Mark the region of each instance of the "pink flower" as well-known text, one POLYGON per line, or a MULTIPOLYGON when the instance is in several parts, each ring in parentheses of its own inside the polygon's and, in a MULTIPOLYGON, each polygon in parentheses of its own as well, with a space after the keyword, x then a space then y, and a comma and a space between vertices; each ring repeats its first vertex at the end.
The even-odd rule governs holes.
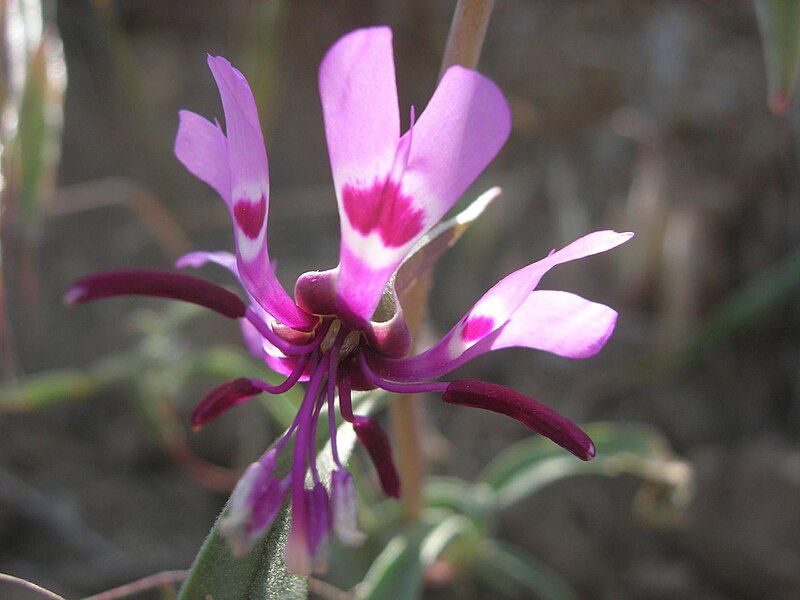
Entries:
MULTIPOLYGON (((268 255, 267 230, 269 187, 267 157, 254 99, 245 78, 222 57, 207 58, 221 95, 226 128, 183 110, 174 151, 189 171, 218 191, 232 216, 236 252, 194 252, 177 261, 180 267, 217 263, 234 273, 247 293, 248 302, 215 285, 185 275, 139 270, 98 274, 77 281, 65 296, 70 304, 125 294, 153 295, 194 302, 240 321, 249 350, 288 378, 277 387, 255 379, 237 379, 216 388, 193 411, 192 426, 199 427, 226 410, 262 392, 282 393, 300 381, 308 381, 304 400, 291 427, 261 459, 250 466, 237 487, 221 527, 235 552, 244 553, 270 526, 288 490, 294 515, 286 552, 287 566, 298 574, 324 569, 327 544, 332 527, 345 542, 358 542, 353 483, 336 451, 334 410, 337 398, 340 414, 349 421, 374 462, 384 492, 397 497, 401 488, 387 436, 373 417, 352 414, 351 389, 382 388, 397 393, 434 392, 451 404, 481 408, 509 415, 586 461, 595 456, 594 444, 576 425, 533 399, 499 385, 469 380, 441 382, 437 379, 484 352, 515 346, 535 348, 571 358, 585 358, 599 351, 611 335, 618 315, 613 309, 566 292, 536 290, 541 278, 554 266, 609 250, 627 241, 632 233, 594 232, 513 273, 491 288, 437 344, 417 356, 405 357, 412 345, 398 299, 403 284, 403 261, 411 254, 425 262, 428 249, 418 245, 500 150, 510 132, 510 113, 503 95, 491 81, 474 71, 454 66, 446 72, 424 112, 401 136, 390 29, 381 27, 355 31, 339 40, 322 60, 319 79, 327 139, 341 222, 340 262, 335 269, 303 274, 297 281, 294 300, 277 281, 268 255), (314 457, 318 415, 327 403, 334 464, 331 498, 321 480, 314 457), (291 473, 281 478, 274 474, 275 458, 294 437, 291 473)), ((437 234, 428 234, 424 241, 438 240, 437 234)))

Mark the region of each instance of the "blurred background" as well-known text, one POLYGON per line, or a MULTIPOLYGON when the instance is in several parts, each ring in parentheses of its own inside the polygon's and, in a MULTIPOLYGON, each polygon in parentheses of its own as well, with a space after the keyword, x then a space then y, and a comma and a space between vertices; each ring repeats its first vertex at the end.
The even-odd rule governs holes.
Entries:
MULTIPOLYGON (((503 383, 556 407, 594 432, 609 460, 583 472, 572 463, 549 463, 530 433, 513 420, 424 400, 430 507, 447 504, 447 489, 475 499, 483 489, 505 494, 501 510, 487 511, 436 551, 422 543, 419 573, 427 598, 800 598, 800 296, 800 182, 797 107, 778 117, 769 111, 763 49, 753 2, 496 0, 479 69, 499 84, 513 108, 512 138, 460 206, 495 184, 505 192, 437 267, 424 344, 449 328, 499 277, 594 229, 635 230, 637 238, 612 253, 561 267, 546 277, 543 288, 568 290, 610 305, 621 313, 616 334, 601 355, 576 362, 530 351, 509 350, 472 362, 458 374, 503 383), (517 473, 533 466, 524 479, 500 482, 515 459, 517 473), (491 546, 497 559, 475 557, 491 546)), ((219 119, 223 112, 204 56, 221 53, 244 71, 257 95, 269 153, 272 190, 270 241, 279 276, 288 288, 303 271, 334 266, 340 238, 316 82, 318 62, 334 40, 356 27, 386 23, 393 28, 401 111, 423 108, 434 89, 455 1, 66 1, 44 4, 44 34, 31 2, 4 0, 2 69, 4 168, 2 251, 3 311, 0 417, 0 569, 72 597, 90 595, 161 570, 187 569, 240 471, 271 442, 290 413, 292 399, 241 406, 198 434, 189 432, 187 414, 204 392, 223 380, 264 371, 245 354, 235 324, 192 308, 144 299, 123 299, 66 309, 60 298, 73 279, 97 270, 125 267, 168 268, 185 250, 233 248, 227 211, 213 192, 186 172, 171 153, 181 107, 219 119)), ((366 470, 362 521, 377 541, 335 564, 328 581, 345 590, 362 580, 385 543, 381 522, 400 510, 379 499, 366 470)), ((209 269, 200 275, 229 285, 224 273, 209 269)), ((337 597, 321 585, 318 597, 337 597)))

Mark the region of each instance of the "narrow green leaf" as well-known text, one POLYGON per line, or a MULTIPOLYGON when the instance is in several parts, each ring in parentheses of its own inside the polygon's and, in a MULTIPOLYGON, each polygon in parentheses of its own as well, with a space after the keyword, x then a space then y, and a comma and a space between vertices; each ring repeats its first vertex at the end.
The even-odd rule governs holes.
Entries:
POLYGON ((426 506, 430 508, 444 508, 467 515, 478 523, 483 524, 487 514, 494 505, 495 496, 494 491, 487 485, 479 483, 473 484, 454 477, 446 477, 428 476, 423 493, 426 506))
POLYGON ((105 387, 128 377, 134 369, 134 360, 129 355, 122 355, 96 363, 85 370, 71 369, 48 371, 28 376, 17 384, 0 388, 0 412, 20 412, 40 409, 57 403, 85 399, 105 387))
POLYGON ((356 592, 356 597, 360 600, 415 600, 421 598, 423 579, 423 567, 420 557, 420 548, 424 537, 430 529, 430 524, 420 523, 410 531, 399 534, 392 539, 374 561, 356 592))
POLYGON ((795 88, 800 67, 800 0, 754 0, 755 7, 762 37, 769 89, 768 102, 774 113, 782 113, 788 108, 795 88))
POLYGON ((498 508, 504 508, 556 481, 576 475, 591 474, 611 476, 623 473, 631 473, 648 478, 658 478, 660 468, 666 479, 674 480, 675 485, 681 483, 681 477, 688 478, 690 474, 689 468, 673 457, 663 436, 649 426, 638 424, 595 423, 584 428, 596 444, 597 454, 593 460, 585 462, 569 455, 546 439, 536 438, 524 440, 514 445, 494 460, 479 478, 495 491, 498 508))
POLYGON ((420 558, 423 565, 427 566, 434 563, 447 553, 448 558, 455 561, 461 560, 464 555, 472 556, 478 541, 483 537, 476 523, 466 516, 459 514, 455 514, 445 518, 439 522, 427 533, 420 547, 420 558), (452 547, 461 552, 451 553, 447 551, 452 547), (457 556, 449 556, 453 553, 457 556))
MULTIPOLYGON (((244 557, 234 557, 223 537, 218 531, 219 517, 200 550, 179 595, 178 600, 205 600, 208 596, 214 600, 291 600, 307 598, 307 584, 305 578, 295 576, 287 571, 284 560, 284 551, 291 523, 288 501, 282 509, 269 533, 244 557)), ((355 446, 356 437, 351 425, 347 423, 337 429, 337 442, 340 457, 344 462, 349 459, 355 446)), ((328 479, 332 461, 330 446, 326 445, 317 458, 321 476, 328 479)), ((281 477, 289 472, 291 457, 291 444, 279 455, 276 467, 276 474, 281 477)), ((359 414, 368 414, 375 405, 373 400, 363 400, 359 405, 359 414)), ((224 515, 227 510, 227 504, 220 515, 224 515)))
POLYGON ((488 542, 482 555, 483 559, 475 563, 474 573, 481 580, 493 588, 507 595, 529 598, 531 594, 540 600, 577 600, 577 595, 563 578, 542 562, 521 550, 497 541, 488 542))

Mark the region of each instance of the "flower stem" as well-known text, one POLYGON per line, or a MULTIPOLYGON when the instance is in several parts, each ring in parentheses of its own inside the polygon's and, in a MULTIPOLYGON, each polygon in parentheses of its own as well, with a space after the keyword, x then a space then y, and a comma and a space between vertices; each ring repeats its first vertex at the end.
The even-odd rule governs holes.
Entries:
POLYGON ((449 33, 440 73, 440 78, 448 68, 454 65, 460 65, 472 69, 476 68, 481 52, 494 2, 493 0, 459 0, 455 10, 449 33))
MULTIPOLYGON (((417 521, 422 511, 423 505, 422 491, 426 468, 425 454, 423 444, 423 408, 418 395, 407 394, 390 403, 390 414, 406 521, 410 523, 417 521)), ((477 66, 494 0, 458 0, 449 33, 439 77, 451 66, 456 64, 469 68, 477 66)), ((427 309, 431 272, 420 278, 404 303, 404 309, 411 334, 417 339, 427 309)))

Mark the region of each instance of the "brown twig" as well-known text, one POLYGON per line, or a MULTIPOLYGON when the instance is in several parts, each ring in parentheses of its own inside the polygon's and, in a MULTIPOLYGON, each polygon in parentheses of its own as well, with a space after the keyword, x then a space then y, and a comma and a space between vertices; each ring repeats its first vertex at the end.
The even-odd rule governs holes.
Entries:
MULTIPOLYGON (((4 256, 6 233, 6 212, 5 208, 8 203, 8 192, 0 184, 0 366, 4 380, 8 383, 14 383, 16 379, 16 357, 13 333, 8 314, 8 295, 5 283, 4 256)), ((0 173, 1 180, 4 173, 0 173)))
POLYGON ((3 378, 6 383, 16 383, 16 363, 13 334, 8 316, 7 296, 4 278, 4 271, 0 262, 0 369, 2 369, 3 378))
POLYGON ((459 0, 456 7, 449 33, 440 73, 440 78, 448 68, 454 65, 460 65, 472 69, 476 68, 481 52, 494 2, 490 0, 459 0))
POLYGON ((0 573, 0 583, 6 583, 25 588, 29 591, 36 593, 49 600, 65 600, 63 597, 55 593, 33 583, 11 575, 0 573))
POLYGON ((16 514, 30 520, 52 532, 61 541, 75 550, 90 556, 100 554, 120 557, 120 550, 91 528, 66 504, 56 501, 20 480, 0 467, 0 505, 10 506, 16 514))
POLYGON ((54 206, 49 212, 49 216, 57 216, 111 206, 122 206, 135 214, 151 233, 165 252, 170 258, 175 258, 187 252, 191 247, 191 242, 182 227, 152 192, 136 181, 118 177, 111 177, 73 185, 59 190, 54 206))
POLYGON ((153 588, 160 587, 173 586, 183 581, 188 576, 189 570, 176 570, 174 571, 166 571, 154 574, 116 588, 87 597, 83 600, 116 600, 153 588))
POLYGON ((355 593, 351 591, 344 591, 324 581, 309 576, 308 581, 308 587, 310 591, 327 600, 351 600, 356 597, 355 593))
POLYGON ((175 462, 197 483, 208 489, 218 492, 231 492, 241 475, 238 471, 211 463, 195 455, 191 450, 185 439, 177 443, 169 444, 163 446, 166 453, 175 462))
MULTIPOLYGON (((417 395, 404 395, 389 405, 395 442, 405 515, 407 522, 415 522, 419 517, 423 507, 422 489, 426 468, 426 462, 422 438, 423 408, 417 395)), ((475 68, 479 60, 494 0, 459 0, 455 10, 441 67, 440 78, 450 66, 457 64, 469 68, 475 68)), ((420 279, 409 304, 405 307, 410 330, 416 339, 425 316, 430 286, 430 273, 420 279)))

